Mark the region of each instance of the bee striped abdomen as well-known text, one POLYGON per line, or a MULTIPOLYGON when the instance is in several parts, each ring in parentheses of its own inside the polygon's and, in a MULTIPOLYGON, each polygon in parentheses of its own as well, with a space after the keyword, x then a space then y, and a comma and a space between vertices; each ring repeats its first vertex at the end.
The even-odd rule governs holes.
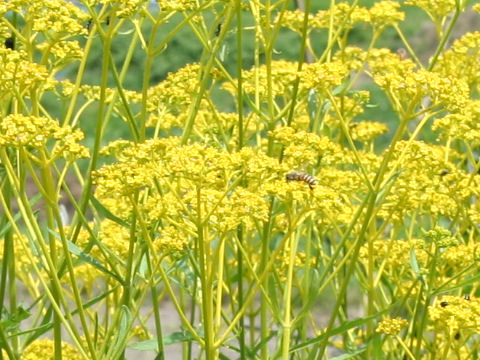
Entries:
POLYGON ((315 179, 312 175, 295 171, 292 171, 286 175, 286 180, 289 181, 299 181, 304 182, 308 184, 311 190, 313 190, 313 185, 314 187, 317 183, 315 179))

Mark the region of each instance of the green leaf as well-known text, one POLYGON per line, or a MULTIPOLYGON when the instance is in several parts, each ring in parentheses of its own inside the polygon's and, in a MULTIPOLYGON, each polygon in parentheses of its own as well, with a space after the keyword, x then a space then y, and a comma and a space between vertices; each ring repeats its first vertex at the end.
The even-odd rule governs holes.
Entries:
POLYGON ((347 87, 349 86, 350 82, 348 81, 344 81, 341 85, 337 86, 334 90, 333 88, 332 94, 335 96, 340 94, 344 92, 347 87))
MULTIPOLYGON (((6 319, 2 320, 0 323, 2 327, 6 333, 11 332, 17 330, 20 325, 21 321, 22 321, 30 317, 31 313, 27 310, 22 307, 23 306, 18 306, 16 310, 13 314, 7 314, 7 315, 6 319)), ((14 335, 17 336, 18 332, 14 335)), ((4 314, 6 313, 5 311, 4 314)))
POLYGON ((221 48, 220 47, 219 55, 218 55, 221 62, 224 62, 225 59, 227 54, 228 54, 228 44, 223 44, 221 48))
POLYGON ((379 360, 384 358, 384 354, 382 350, 382 338, 380 334, 376 333, 373 336, 372 343, 373 341, 373 358, 375 359, 379 359, 379 360))
POLYGON ((131 321, 131 314, 129 309, 127 306, 123 305, 121 308, 121 313, 122 311, 120 322, 119 334, 118 339, 119 342, 124 342, 126 339, 128 335, 130 327, 131 321))
MULTIPOLYGON (((12 225, 10 221, 6 221, 5 225, 0 230, 0 238, 4 238, 5 234, 9 231, 12 225)), ((42 197, 42 195, 41 194, 37 194, 30 199, 29 204, 32 206, 36 204, 42 197)), ((21 217, 21 213, 19 212, 13 217, 13 221, 16 223, 21 217)))
POLYGON ((421 279, 423 279, 423 278, 420 272, 420 268, 418 262, 415 252, 415 249, 412 247, 410 250, 410 264, 415 274, 421 279))
POLYGON ((317 93, 315 89, 310 89, 308 95, 307 103, 307 107, 310 119, 310 128, 309 126, 310 131, 312 130, 314 121, 316 118, 317 113, 318 105, 317 93))
POLYGON ((257 344, 249 351, 249 355, 251 358, 255 358, 255 356, 257 353, 263 346, 266 343, 271 339, 278 334, 278 331, 271 331, 268 336, 257 344))
POLYGON ((92 195, 90 195, 90 199, 92 203, 98 212, 106 218, 114 222, 127 228, 131 227, 128 223, 121 219, 116 216, 112 213, 106 208, 92 195))
POLYGON ((331 360, 343 360, 350 359, 366 351, 366 347, 364 347, 352 353, 344 354, 341 355, 330 359, 331 360))
POLYGON ((349 330, 353 328, 359 327, 375 319, 388 312, 396 304, 394 303, 380 312, 370 316, 349 321, 345 322, 338 327, 331 330, 330 332, 322 334, 316 337, 305 342, 295 346, 290 349, 290 352, 294 352, 300 350, 318 343, 323 341, 327 338, 340 334, 342 334, 349 330))
POLYGON ((16 337, 22 335, 28 334, 33 332, 37 332, 37 330, 40 334, 39 337, 42 333, 43 334, 50 330, 53 326, 53 324, 52 323, 48 323, 38 327, 15 333, 15 334, 9 336, 9 338, 16 337))
POLYGON ((384 184, 378 194, 375 201, 375 206, 378 206, 377 207, 381 205, 384 199, 388 194, 389 193, 391 188, 397 179, 401 174, 404 171, 401 169, 395 172, 384 184))
MULTIPOLYGON (((69 240, 67 240, 68 250, 71 253, 75 255, 83 261, 93 266, 100 271, 114 278, 121 284, 123 284, 123 280, 117 275, 108 269, 98 260, 85 253, 85 252, 75 244, 69 240)), ((60 242, 59 234, 49 229, 49 232, 60 242)))
MULTIPOLYGON (((163 342, 165 346, 177 343, 185 342, 194 340, 194 337, 188 332, 175 332, 163 337, 163 342)), ((133 350, 146 351, 158 350, 158 344, 157 339, 151 339, 142 341, 132 345, 128 347, 133 350)))
POLYGON ((125 350, 127 341, 128 334, 129 334, 132 322, 132 318, 131 313, 128 307, 122 304, 120 311, 120 319, 117 334, 114 341, 114 345, 109 351, 106 357, 110 359, 115 359, 119 358, 121 353, 125 350))
MULTIPOLYGON (((49 322, 51 318, 53 309, 49 306, 43 320, 42 321, 42 325, 36 328, 22 332, 16 334, 27 334, 25 333, 36 332, 26 340, 25 345, 29 344, 44 334, 48 331, 53 328, 53 323, 49 322)), ((108 291, 102 294, 83 304, 83 308, 86 309, 99 302, 105 298, 113 292, 117 290, 118 286, 115 286, 108 291)), ((78 313, 79 309, 76 309, 71 312, 72 316, 78 313)))

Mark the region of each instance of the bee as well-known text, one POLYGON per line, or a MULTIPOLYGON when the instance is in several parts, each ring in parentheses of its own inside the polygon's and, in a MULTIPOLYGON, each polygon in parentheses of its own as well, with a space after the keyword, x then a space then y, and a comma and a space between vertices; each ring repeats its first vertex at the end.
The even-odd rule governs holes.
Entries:
POLYGON ((398 48, 396 52, 398 56, 399 56, 401 60, 405 60, 408 56, 408 55, 407 51, 403 48, 398 48))
POLYGON ((315 179, 312 175, 295 171, 289 172, 291 173, 286 174, 286 180, 289 181, 300 181, 304 182, 308 184, 310 189, 313 190, 313 186, 317 184, 317 183, 315 179))

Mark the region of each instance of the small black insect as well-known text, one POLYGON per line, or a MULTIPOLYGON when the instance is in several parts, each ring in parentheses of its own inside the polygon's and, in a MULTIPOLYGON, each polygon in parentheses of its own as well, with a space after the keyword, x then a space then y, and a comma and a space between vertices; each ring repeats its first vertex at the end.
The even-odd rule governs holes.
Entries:
POLYGON ((445 169, 443 170, 439 173, 439 176, 444 176, 449 174, 450 172, 449 170, 445 169))
POLYGON ((5 47, 9 49, 14 50, 15 46, 15 41, 14 37, 10 37, 6 39, 4 43, 5 47))
POLYGON ((441 307, 445 307, 448 306, 449 303, 445 301, 442 301, 440 304, 441 307))
POLYGON ((457 332, 454 337, 456 341, 457 340, 460 339, 460 334, 461 333, 457 332))
POLYGON ((215 36, 218 37, 221 31, 222 25, 222 23, 219 23, 217 26, 216 30, 215 31, 215 36))
POLYGON ((471 299, 469 294, 465 294, 464 297, 465 300, 470 301, 471 299))
POLYGON ((312 175, 295 171, 292 171, 286 175, 286 180, 289 181, 300 181, 304 182, 308 184, 311 190, 313 190, 313 186, 317 184, 316 180, 315 179, 312 175))

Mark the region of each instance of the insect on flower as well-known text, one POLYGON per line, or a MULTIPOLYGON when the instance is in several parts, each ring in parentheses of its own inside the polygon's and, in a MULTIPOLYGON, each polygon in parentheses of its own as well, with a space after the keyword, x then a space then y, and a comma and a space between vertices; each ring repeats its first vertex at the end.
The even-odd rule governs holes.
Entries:
POLYGON ((311 175, 307 173, 297 172, 298 171, 293 171, 287 174, 286 175, 286 180, 289 181, 299 181, 304 182, 308 184, 310 189, 313 190, 313 186, 317 184, 315 178, 311 175))

